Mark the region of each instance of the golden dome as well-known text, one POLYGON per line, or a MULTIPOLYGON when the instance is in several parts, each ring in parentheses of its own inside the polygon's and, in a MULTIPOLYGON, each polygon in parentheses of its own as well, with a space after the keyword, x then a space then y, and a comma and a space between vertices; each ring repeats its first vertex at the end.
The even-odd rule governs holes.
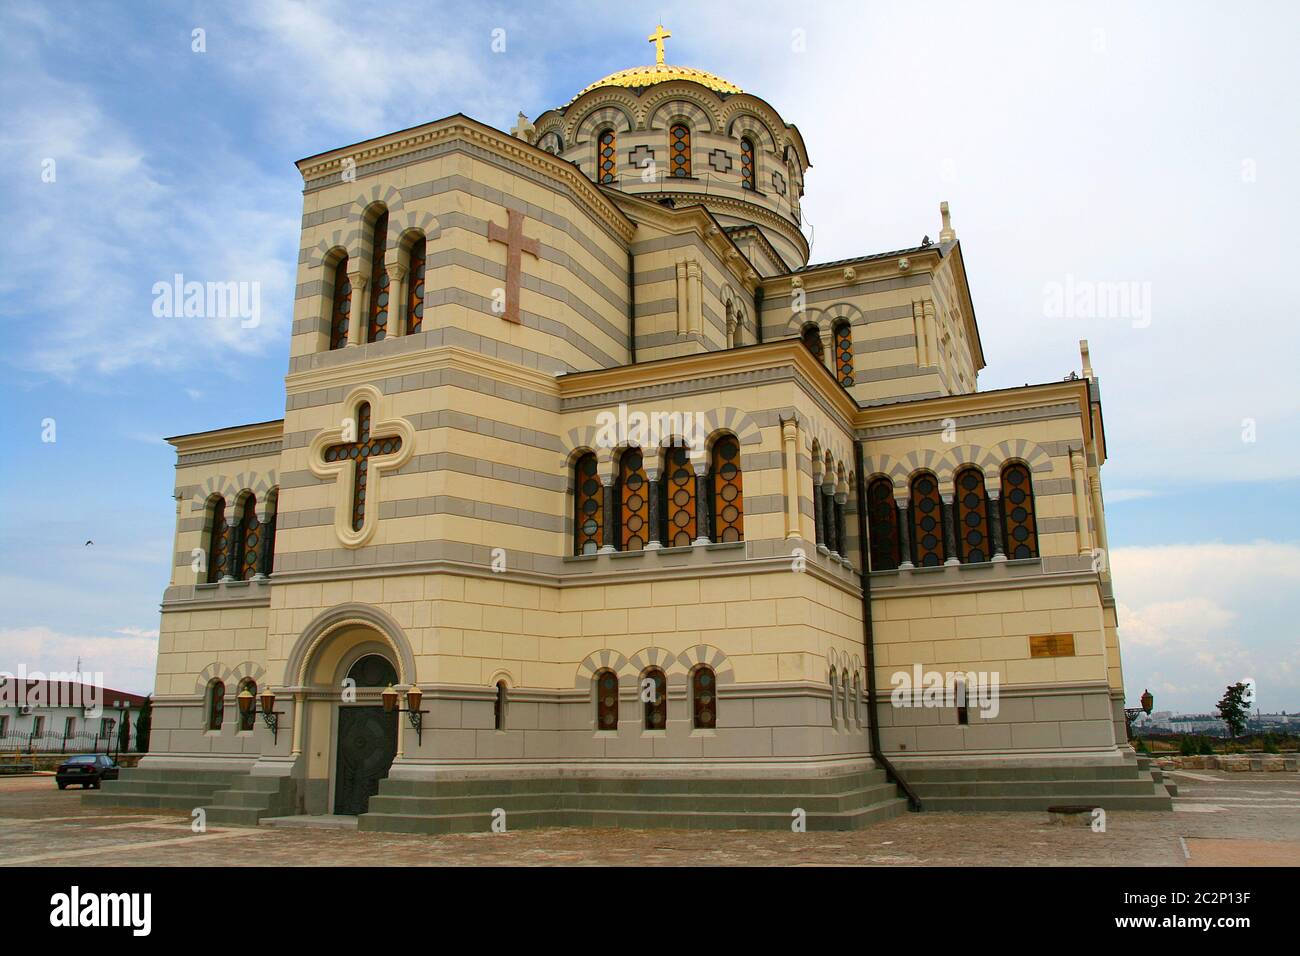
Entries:
POLYGON ((686 80, 695 82, 720 93, 734 94, 744 92, 738 86, 712 73, 694 68, 657 63, 617 71, 586 87, 577 94, 576 99, 595 89, 609 87, 638 88, 675 80, 686 80))

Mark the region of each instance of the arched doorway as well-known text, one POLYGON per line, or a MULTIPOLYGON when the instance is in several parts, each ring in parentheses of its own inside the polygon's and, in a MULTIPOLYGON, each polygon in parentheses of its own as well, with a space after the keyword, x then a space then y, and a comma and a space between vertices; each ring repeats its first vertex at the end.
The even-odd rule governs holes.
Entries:
POLYGON ((370 797, 378 792, 380 781, 386 778, 397 751, 397 714, 368 702, 374 694, 398 682, 396 669, 386 657, 370 652, 357 659, 350 667, 344 680, 345 698, 338 711, 333 812, 342 815, 359 815, 366 812, 370 797), (348 691, 354 691, 357 703, 347 704, 348 691))

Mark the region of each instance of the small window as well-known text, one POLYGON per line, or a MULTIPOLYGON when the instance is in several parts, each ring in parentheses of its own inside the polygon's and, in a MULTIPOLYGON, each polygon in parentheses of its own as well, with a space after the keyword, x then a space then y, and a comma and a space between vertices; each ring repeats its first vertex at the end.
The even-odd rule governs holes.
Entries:
POLYGON ((1034 500, 1030 472, 1024 464, 1013 463, 1003 468, 1001 504, 1003 510, 1007 557, 1014 559, 1038 557, 1034 500))
POLYGON ((390 661, 378 654, 368 654, 358 659, 349 669, 347 678, 353 680, 355 687, 387 688, 398 683, 398 674, 390 661))
POLYGON ((670 175, 675 178, 689 178, 691 174, 691 137, 689 128, 683 124, 675 124, 670 128, 669 145, 670 175))
POLYGON ((944 564, 944 536, 942 502, 937 480, 930 473, 922 473, 912 481, 911 498, 913 529, 912 544, 916 555, 915 564, 919 567, 936 567, 944 564))
POLYGON ((741 166, 742 188, 750 190, 756 189, 756 178, 754 144, 750 138, 746 137, 741 139, 741 166))
POLYGON ((425 278, 427 239, 421 235, 411 245, 409 255, 407 306, 407 334, 414 334, 421 331, 424 312, 425 278))
POLYGON ((693 726, 697 729, 716 729, 717 711, 716 678, 712 669, 706 666, 701 666, 692 673, 693 726))
POLYGON ((574 552, 578 555, 596 554, 600 547, 603 530, 603 487, 599 477, 596 456, 588 451, 578 459, 574 467, 574 512, 575 534, 574 552))
POLYGON ((613 671, 605 669, 598 672, 594 678, 596 701, 597 729, 603 731, 616 731, 618 727, 619 686, 617 677, 613 671))
POLYGON ((689 450, 683 446, 673 446, 664 449, 665 466, 662 484, 666 530, 665 544, 669 547, 690 547, 696 536, 696 477, 691 465, 689 450))
POLYGON ((76 720, 75 716, 70 716, 65 719, 65 728, 64 733, 65 737, 71 737, 75 736, 76 724, 76 720))
POLYGON ((824 349, 819 330, 815 325, 809 324, 802 332, 801 339, 812 355, 816 358, 818 362, 824 362, 824 349))
POLYGON ((347 344, 348 339, 352 292, 348 271, 349 258, 344 254, 337 262, 334 272, 330 325, 330 350, 343 349, 347 344))
POLYGON ((644 707, 644 730, 661 731, 666 729, 667 709, 667 697, 666 678, 663 671, 657 668, 651 668, 643 674, 640 685, 640 690, 644 707))
POLYGON ((612 129, 607 129, 598 137, 597 181, 602 184, 615 182, 616 176, 616 135, 612 129))
POLYGON ((841 385, 847 388, 854 385, 854 354, 850 322, 844 321, 837 323, 833 331, 833 336, 835 355, 835 368, 837 377, 841 385))
POLYGON ((225 684, 217 679, 210 684, 209 691, 207 729, 211 731, 221 731, 224 721, 225 695, 225 684))
POLYGON ((507 699, 507 686, 504 680, 497 682, 494 706, 494 728, 499 731, 506 729, 505 728, 507 699))
POLYGON ((830 711, 831 725, 833 728, 838 726, 839 706, 839 693, 838 673, 836 668, 832 667, 830 670, 829 680, 831 695, 831 702, 830 711))
POLYGON ((738 440, 730 434, 721 436, 714 444, 712 460, 713 517, 712 528, 714 541, 721 543, 739 542, 744 539, 742 475, 738 440))

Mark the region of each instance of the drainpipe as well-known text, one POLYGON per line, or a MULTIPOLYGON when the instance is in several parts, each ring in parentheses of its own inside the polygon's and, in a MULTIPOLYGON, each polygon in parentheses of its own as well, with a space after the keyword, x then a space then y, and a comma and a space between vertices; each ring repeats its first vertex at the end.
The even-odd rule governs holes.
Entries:
POLYGON ((754 302, 756 321, 756 338, 758 344, 763 344, 764 340, 763 333, 762 308, 765 296, 764 286, 760 285, 756 287, 754 295, 754 302))
POLYGON ((876 678, 873 623, 871 606, 869 552, 867 530, 864 460, 861 440, 854 438, 854 448, 856 471, 857 514, 860 554, 859 574, 861 581, 864 656, 867 673, 867 685, 870 717, 869 736, 872 758, 886 770, 887 775, 906 795, 910 811, 920 811, 922 807, 920 798, 901 776, 882 751, 878 725, 878 695, 876 678))
POLYGON ((635 271, 633 250, 629 247, 628 254, 628 298, 629 340, 629 364, 636 364, 636 331, 635 310, 636 306, 635 289, 635 271))

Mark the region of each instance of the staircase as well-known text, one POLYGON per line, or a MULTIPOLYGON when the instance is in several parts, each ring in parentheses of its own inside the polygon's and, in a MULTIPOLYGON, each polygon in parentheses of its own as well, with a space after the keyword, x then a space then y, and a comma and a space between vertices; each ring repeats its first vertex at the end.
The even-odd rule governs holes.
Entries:
POLYGON ((1140 762, 1117 765, 975 768, 909 768, 903 772, 928 811, 1042 811, 1051 805, 1067 804, 1099 806, 1108 810, 1172 810, 1172 800, 1168 787, 1152 768, 1142 766, 1140 762))
POLYGON ((796 807, 805 810, 807 830, 858 830, 902 813, 908 806, 880 769, 839 776, 807 779, 737 780, 693 778, 647 779, 548 778, 507 780, 416 781, 384 779, 377 794, 370 799, 368 812, 358 818, 360 831, 427 833, 483 832, 491 828, 494 809, 503 809, 508 830, 552 826, 701 829, 790 829, 796 807))
POLYGON ((121 808, 162 809, 188 812, 211 803, 213 794, 229 787, 236 778, 245 775, 240 771, 219 771, 139 767, 121 769, 118 780, 104 780, 100 789, 86 791, 82 796, 83 805, 99 808, 121 808))
POLYGON ((1163 786, 1171 797, 1176 796, 1178 791, 1177 784, 1166 775, 1164 771, 1153 765, 1151 758, 1138 754, 1137 763, 1140 772, 1149 772, 1154 782, 1158 785, 1163 786))
POLYGON ((293 778, 283 777, 253 776, 246 774, 236 777, 228 788, 215 792, 210 803, 205 805, 208 823, 221 825, 256 826, 263 817, 289 816, 297 812, 296 806, 297 786, 293 778))

